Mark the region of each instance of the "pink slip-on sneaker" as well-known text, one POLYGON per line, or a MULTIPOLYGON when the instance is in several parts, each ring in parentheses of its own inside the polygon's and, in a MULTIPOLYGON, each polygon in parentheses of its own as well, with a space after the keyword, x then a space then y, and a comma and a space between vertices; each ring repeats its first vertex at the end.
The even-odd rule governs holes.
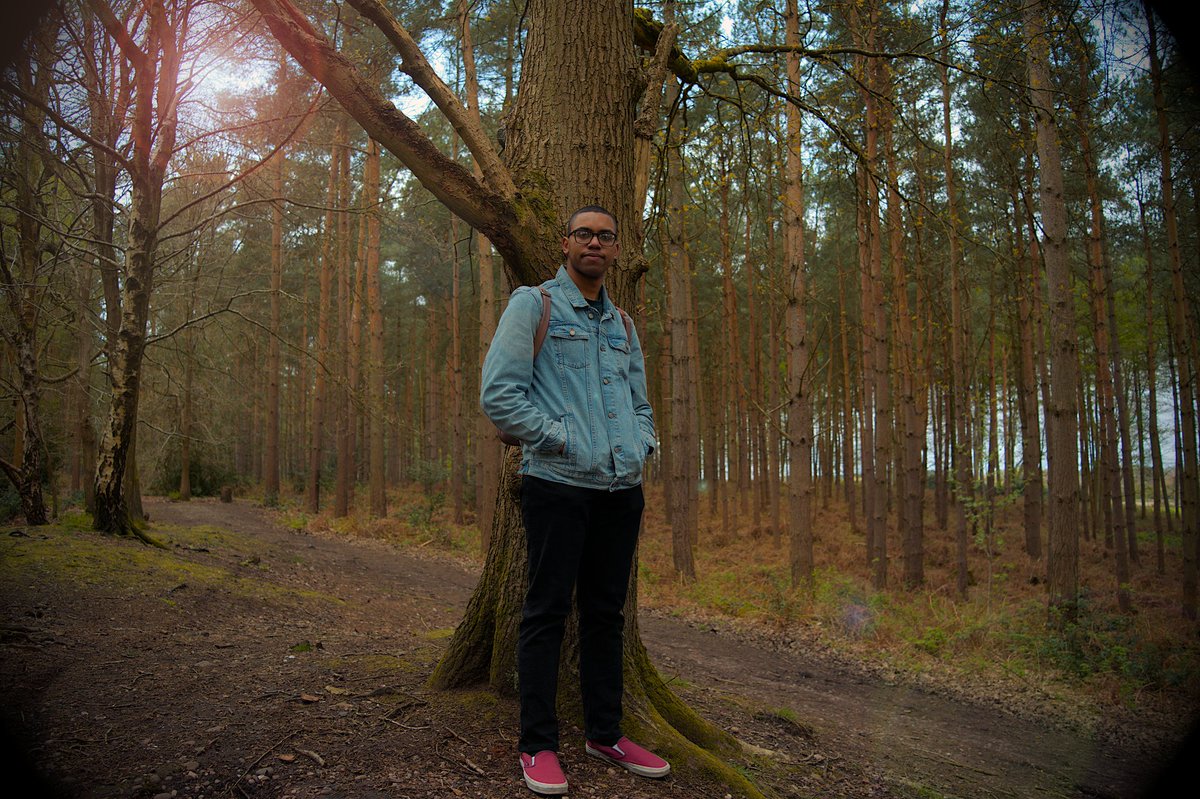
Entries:
POLYGON ((520 759, 524 779, 528 787, 536 793, 547 795, 559 795, 566 794, 568 790, 568 784, 554 751, 544 750, 532 755, 525 753, 520 753, 520 759))
POLYGON ((633 773, 644 777, 659 778, 667 775, 670 771, 670 766, 666 761, 623 736, 613 746, 605 746, 588 740, 585 745, 586 753, 593 756, 619 765, 633 773))

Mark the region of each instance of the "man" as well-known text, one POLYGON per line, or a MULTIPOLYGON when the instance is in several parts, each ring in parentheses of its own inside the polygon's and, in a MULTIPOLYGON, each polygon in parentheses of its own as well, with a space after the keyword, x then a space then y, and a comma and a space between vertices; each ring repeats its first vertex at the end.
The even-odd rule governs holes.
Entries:
POLYGON ((557 687, 561 643, 574 589, 579 612, 580 681, 585 717, 586 753, 652 778, 666 776, 669 764, 621 735, 623 607, 644 503, 641 484, 643 466, 655 443, 653 416, 647 397, 643 355, 633 326, 608 298, 603 279, 620 252, 615 216, 600 206, 586 206, 572 214, 561 244, 566 263, 540 288, 517 288, 499 323, 483 367, 480 406, 500 430, 522 441, 522 513, 528 548, 529 584, 523 607, 518 646, 518 673, 521 710, 520 759, 526 785, 539 794, 566 794, 567 783, 558 760, 557 687), (543 317, 543 289, 550 295, 550 317, 544 341, 535 361, 533 344, 543 317))

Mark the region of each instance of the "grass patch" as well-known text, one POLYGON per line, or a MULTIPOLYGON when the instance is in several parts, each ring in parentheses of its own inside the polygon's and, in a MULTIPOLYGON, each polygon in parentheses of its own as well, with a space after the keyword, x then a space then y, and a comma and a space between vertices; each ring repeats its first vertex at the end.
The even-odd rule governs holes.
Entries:
MULTIPOLYGON (((957 593, 957 556, 952 531, 937 529, 930 499, 925 528, 925 583, 909 590, 902 586, 902 544, 893 519, 888 524, 888 585, 879 591, 870 582, 863 533, 851 527, 844 507, 835 502, 816 511, 814 525, 816 566, 811 586, 791 585, 787 533, 771 535, 766 512, 759 528, 754 530, 748 513, 725 530, 719 512, 710 515, 703 501, 694 554, 698 579, 688 583, 677 577, 672 560, 671 530, 664 520, 660 485, 649 485, 639 556, 638 583, 639 603, 678 617, 722 617, 812 639, 856 659, 914 673, 936 670, 1023 681, 1048 692, 1100 703, 1187 700, 1200 696, 1200 642, 1178 612, 1179 536, 1167 536, 1167 577, 1155 575, 1151 546, 1142 547, 1143 564, 1135 567, 1132 587, 1138 614, 1129 618, 1116 612, 1113 559, 1098 541, 1081 541, 1080 576, 1086 600, 1077 623, 1061 628, 1047 622, 1044 560, 1032 561, 1022 553, 1021 508, 1000 506, 989 538, 973 540, 968 547, 969 590, 964 598, 957 593)), ((406 549, 443 554, 480 564, 479 533, 470 517, 455 525, 444 484, 428 481, 388 491, 388 517, 374 520, 366 507, 367 491, 358 491, 349 516, 337 521, 324 514, 309 516, 283 504, 280 521, 293 528, 332 529, 344 535, 382 540, 406 549)), ((1153 540, 1143 526, 1138 539, 1153 540)))
POLYGON ((153 532, 167 541, 168 550, 147 546, 132 537, 113 536, 91 531, 86 514, 71 514, 22 536, 10 536, 0 539, 0 580, 10 583, 54 583, 95 586, 131 595, 166 594, 181 585, 212 589, 247 598, 291 604, 302 601, 342 603, 340 599, 320 592, 292 589, 234 572, 226 567, 202 562, 190 553, 219 552, 240 559, 256 557, 250 541, 233 532, 205 526, 189 528, 157 524, 153 532))
POLYGON ((901 586, 902 544, 892 519, 888 527, 890 560, 887 588, 876 590, 870 582, 862 533, 851 530, 842 506, 818 511, 814 525, 816 566, 811 587, 791 586, 787 538, 751 529, 747 518, 736 531, 719 529, 720 514, 701 517, 698 545, 693 549, 698 578, 691 584, 680 582, 673 567, 671 535, 651 486, 640 551, 638 596, 643 605, 683 617, 722 616, 809 637, 859 660, 913 673, 933 671, 972 674, 989 679, 1015 679, 1055 695, 1095 704, 1147 702, 1163 706, 1182 701, 1193 707, 1200 692, 1200 642, 1178 611, 1179 541, 1168 542, 1167 577, 1155 574, 1153 550, 1142 547, 1143 564, 1134 567, 1132 586, 1137 614, 1129 616, 1117 612, 1113 558, 1100 541, 1081 541, 1080 575, 1083 597, 1079 617, 1071 624, 1057 624, 1046 615, 1045 560, 1032 561, 1020 550, 1024 539, 1018 507, 1000 509, 989 542, 973 541, 968 549, 969 589, 965 598, 957 591, 957 559, 953 536, 927 519, 925 530, 925 584, 909 590, 901 586))

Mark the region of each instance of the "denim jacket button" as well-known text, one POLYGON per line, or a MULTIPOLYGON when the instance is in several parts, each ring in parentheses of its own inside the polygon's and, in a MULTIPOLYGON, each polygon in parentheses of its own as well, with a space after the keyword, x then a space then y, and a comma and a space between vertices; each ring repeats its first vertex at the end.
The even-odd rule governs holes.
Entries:
POLYGON ((570 329, 569 331, 569 335, 571 336, 575 336, 576 333, 574 329, 570 329))

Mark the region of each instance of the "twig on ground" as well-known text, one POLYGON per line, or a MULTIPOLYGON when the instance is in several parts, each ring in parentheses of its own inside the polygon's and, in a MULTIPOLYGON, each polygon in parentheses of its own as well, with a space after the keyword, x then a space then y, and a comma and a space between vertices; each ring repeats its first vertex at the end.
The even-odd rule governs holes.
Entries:
POLYGON ((295 730, 282 738, 261 754, 244 769, 240 775, 234 780, 233 785, 237 790, 245 796, 245 791, 241 788, 240 783, 252 769, 256 766, 268 755, 282 744, 298 734, 299 730, 295 730))
POLYGON ((475 745, 470 741, 469 741, 452 729, 448 727, 444 727, 444 731, 456 738, 460 741, 469 746, 475 745))
POLYGON ((318 765, 322 767, 325 766, 325 760, 317 753, 315 751, 297 748, 296 751, 310 759, 318 765))

